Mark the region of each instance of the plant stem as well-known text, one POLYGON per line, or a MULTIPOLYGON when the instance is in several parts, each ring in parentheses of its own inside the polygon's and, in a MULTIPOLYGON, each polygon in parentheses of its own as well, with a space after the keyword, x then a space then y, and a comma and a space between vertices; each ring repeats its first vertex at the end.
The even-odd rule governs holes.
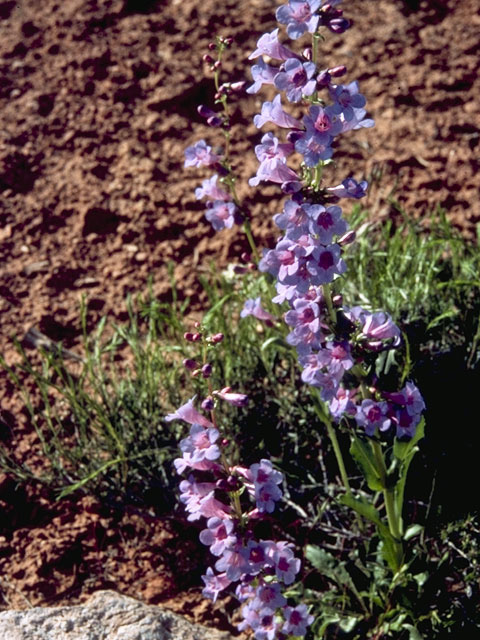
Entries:
POLYGON ((351 489, 342 454, 336 433, 328 414, 324 409, 322 400, 318 389, 312 387, 311 393, 314 398, 314 407, 317 414, 322 421, 326 426, 328 435, 332 443, 342 481, 348 495, 351 495, 351 489))
POLYGON ((325 422, 330 440, 331 440, 334 451, 342 480, 342 481, 347 492, 347 495, 351 495, 351 489, 348 478, 343 458, 341 451, 336 433, 329 418, 326 418, 325 422))
POLYGON ((330 319, 334 326, 336 325, 337 319, 335 310, 333 306, 331 292, 329 284, 323 284, 322 287, 323 293, 327 307, 330 319))

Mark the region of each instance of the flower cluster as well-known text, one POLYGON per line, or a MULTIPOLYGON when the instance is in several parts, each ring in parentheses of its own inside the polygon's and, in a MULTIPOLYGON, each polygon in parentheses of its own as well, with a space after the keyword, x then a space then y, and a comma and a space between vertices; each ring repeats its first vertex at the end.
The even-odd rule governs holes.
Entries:
MULTIPOLYGON (((215 398, 223 400, 235 406, 243 406, 249 401, 246 395, 232 392, 228 387, 218 390, 211 389, 212 366, 206 362, 200 366, 195 360, 186 359, 183 364, 195 377, 202 376, 209 386, 209 394, 201 404, 203 409, 210 412, 211 420, 195 409, 195 396, 164 419, 170 421, 179 419, 190 424, 189 435, 180 442, 181 457, 173 461, 178 474, 186 473, 187 477, 180 482, 180 500, 184 505, 190 521, 205 521, 205 528, 200 532, 199 539, 216 558, 214 568, 209 567, 202 578, 205 584, 203 594, 215 601, 222 590, 237 582, 236 596, 243 603, 240 630, 252 629, 257 640, 271 640, 279 634, 302 636, 313 620, 305 605, 290 607, 284 593, 284 587, 292 584, 300 569, 300 560, 294 556, 293 544, 255 538, 254 525, 259 518, 274 511, 276 503, 282 498, 283 475, 265 458, 247 467, 228 463, 227 441, 222 439, 216 425, 215 398)), ((200 332, 184 334, 191 343, 203 340, 210 345, 220 342, 220 334, 204 338, 200 332)))
POLYGON ((339 1, 325 4, 318 0, 291 0, 276 11, 277 20, 286 26, 288 36, 294 40, 306 33, 313 34, 313 47, 298 55, 279 40, 279 28, 261 36, 250 58, 257 61, 252 70, 253 84, 246 91, 254 94, 265 84, 273 85, 290 103, 307 102, 307 113, 300 120, 283 109, 280 94, 262 104, 261 113, 253 118, 258 129, 269 122, 289 131, 283 143, 271 132, 264 135, 255 150, 259 163, 256 176, 250 179, 250 185, 255 186, 261 181, 279 182, 283 191, 291 196, 273 220, 283 233, 274 249, 265 251, 258 268, 276 279, 277 294, 272 300, 277 303, 288 301, 291 308, 284 317, 291 330, 286 340, 297 349, 304 382, 319 389, 322 400, 326 402, 335 421, 356 422, 369 437, 391 431, 398 437, 413 437, 425 405, 418 390, 411 381, 400 391, 382 390, 373 374, 373 357, 378 352, 398 347, 401 340, 400 331, 387 313, 369 311, 360 307, 342 307, 340 297, 332 299, 330 284, 347 270, 342 255, 344 246, 355 240, 355 234, 349 230, 338 202, 340 198, 361 198, 366 194, 367 182, 348 177, 338 186, 326 187, 322 185, 322 170, 332 157, 335 138, 349 130, 373 126, 373 121, 366 117, 364 96, 360 93, 358 83, 336 84, 336 79, 346 73, 346 67, 317 70, 316 53, 317 28, 324 26, 337 33, 349 27, 340 9, 334 7, 339 1), (301 171, 295 171, 286 164, 292 153, 301 154, 301 171))

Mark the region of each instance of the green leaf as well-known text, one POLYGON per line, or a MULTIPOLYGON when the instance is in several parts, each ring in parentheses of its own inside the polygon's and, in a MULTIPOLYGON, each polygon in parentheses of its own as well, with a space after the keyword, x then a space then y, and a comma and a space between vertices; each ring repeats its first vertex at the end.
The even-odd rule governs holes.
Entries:
POLYGON ((393 450, 394 455, 399 461, 403 461, 411 452, 411 451, 416 445, 424 436, 425 422, 423 416, 418 424, 414 437, 407 441, 401 441, 395 438, 393 450))
POLYGON ((395 439, 393 451, 395 456, 400 462, 400 466, 398 472, 398 480, 395 489, 395 495, 396 509, 398 514, 403 514, 403 507, 404 493, 409 466, 415 454, 419 450, 416 445, 424 436, 424 432, 425 422, 422 416, 413 438, 407 442, 401 442, 395 439))
POLYGON ((404 624, 404 628, 406 628, 409 632, 409 640, 424 640, 423 636, 420 633, 416 627, 410 624, 404 624))
POLYGON ((356 498, 347 494, 340 497, 340 501, 353 509, 362 516, 366 518, 375 524, 380 538, 382 542, 382 554, 392 571, 397 572, 401 564, 403 557, 403 553, 401 544, 393 538, 388 528, 382 521, 379 513, 376 508, 365 500, 356 498))
POLYGON ((405 533, 404 538, 404 540, 410 540, 410 539, 419 535, 424 531, 424 527, 418 524, 414 524, 409 527, 405 533))
POLYGON ((377 470, 375 458, 371 447, 365 442, 361 440, 358 436, 354 435, 351 443, 350 452, 363 474, 371 491, 380 491, 384 488, 382 484, 380 476, 377 470))
POLYGON ((307 545, 305 553, 306 557, 316 569, 320 571, 320 573, 338 584, 346 586, 350 588, 354 587, 351 576, 345 568, 344 564, 327 551, 315 545, 307 545))

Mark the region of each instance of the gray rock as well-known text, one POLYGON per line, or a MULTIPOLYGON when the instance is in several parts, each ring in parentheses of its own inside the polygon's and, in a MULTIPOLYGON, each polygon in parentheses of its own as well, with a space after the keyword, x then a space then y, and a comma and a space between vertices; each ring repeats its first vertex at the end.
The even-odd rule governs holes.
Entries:
POLYGON ((194 624, 175 614, 156 606, 146 605, 132 598, 121 595, 111 591, 100 591, 92 595, 86 604, 53 608, 34 608, 27 610, 13 610, 0 612, 0 639, 7 640, 232 640, 230 634, 194 624))

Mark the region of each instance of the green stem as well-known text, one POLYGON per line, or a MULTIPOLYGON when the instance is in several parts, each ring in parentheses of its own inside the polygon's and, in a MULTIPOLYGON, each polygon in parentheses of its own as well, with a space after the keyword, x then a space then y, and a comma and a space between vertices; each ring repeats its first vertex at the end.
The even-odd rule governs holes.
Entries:
POLYGON ((321 398, 319 390, 315 388, 311 388, 311 393, 314 399, 314 407, 317 414, 322 421, 326 426, 328 435, 331 440, 337 462, 342 481, 348 495, 351 495, 351 489, 342 454, 339 444, 335 429, 333 427, 328 412, 324 409, 323 402, 321 398))
POLYGON ((243 224, 243 229, 249 243, 255 261, 258 266, 260 260, 260 256, 257 248, 252 234, 251 229, 250 221, 246 218, 243 224))
POLYGON ((335 326, 337 322, 336 312, 333 306, 332 298, 331 293, 330 287, 327 283, 322 286, 323 293, 327 307, 329 316, 332 323, 335 326))
POLYGON ((329 418, 326 418, 325 422, 330 440, 331 440, 334 451, 342 480, 342 481, 347 492, 347 495, 351 495, 351 489, 348 478, 343 458, 335 430, 333 427, 329 418))

